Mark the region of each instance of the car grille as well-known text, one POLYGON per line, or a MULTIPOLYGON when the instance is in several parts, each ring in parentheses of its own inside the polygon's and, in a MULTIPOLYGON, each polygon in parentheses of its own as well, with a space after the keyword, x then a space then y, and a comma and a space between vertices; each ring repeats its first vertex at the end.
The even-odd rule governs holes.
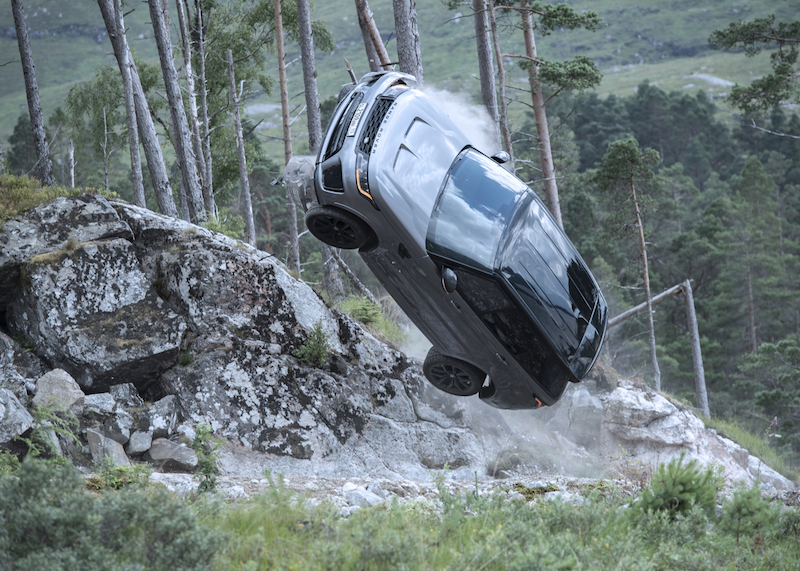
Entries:
POLYGON ((375 136, 389 109, 394 102, 394 99, 386 98, 381 97, 377 101, 368 118, 357 149, 365 154, 369 155, 374 142, 375 136))
POLYGON ((347 132, 348 127, 359 104, 363 98, 363 93, 357 93, 351 101, 346 111, 342 116, 340 120, 337 124, 331 137, 324 159, 325 160, 336 154, 342 148, 347 132))

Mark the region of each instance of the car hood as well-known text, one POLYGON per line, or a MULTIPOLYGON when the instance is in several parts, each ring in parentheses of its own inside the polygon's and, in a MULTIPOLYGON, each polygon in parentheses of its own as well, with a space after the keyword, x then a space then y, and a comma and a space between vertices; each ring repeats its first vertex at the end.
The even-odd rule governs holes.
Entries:
POLYGON ((422 93, 410 91, 399 96, 390 110, 377 134, 370 157, 370 188, 378 190, 373 192, 377 206, 383 211, 390 212, 400 226, 411 234, 419 249, 424 250, 426 232, 435 201, 448 170, 459 153, 469 142, 467 136, 422 93))

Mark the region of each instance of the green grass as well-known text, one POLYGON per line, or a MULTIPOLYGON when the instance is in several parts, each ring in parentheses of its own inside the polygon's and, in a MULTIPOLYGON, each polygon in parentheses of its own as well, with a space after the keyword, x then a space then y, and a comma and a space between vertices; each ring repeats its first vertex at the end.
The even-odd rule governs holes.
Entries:
POLYGON ((4 175, 0 177, 0 231, 6 221, 29 209, 47 201, 64 196, 78 196, 88 194, 101 194, 108 197, 117 197, 112 193, 95 189, 79 188, 71 188, 58 186, 42 187, 38 180, 24 176, 4 175))
POLYGON ((350 296, 336 304, 336 308, 343 312, 361 324, 374 335, 381 340, 396 346, 401 345, 405 340, 405 335, 399 325, 386 316, 379 307, 367 299, 359 296, 350 296))

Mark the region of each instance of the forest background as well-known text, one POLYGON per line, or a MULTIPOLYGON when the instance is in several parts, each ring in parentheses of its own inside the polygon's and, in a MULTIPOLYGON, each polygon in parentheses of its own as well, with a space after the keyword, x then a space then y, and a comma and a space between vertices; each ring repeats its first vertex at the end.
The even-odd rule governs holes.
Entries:
MULTIPOLYGON (((800 119, 790 103, 746 117, 725 102, 734 83, 745 85, 771 71, 768 52, 749 59, 740 51, 718 51, 708 44, 711 33, 735 21, 775 15, 778 21, 792 21, 800 11, 798 0, 778 0, 771 3, 681 0, 649 6, 630 0, 574 0, 575 10, 594 10, 606 25, 595 32, 558 30, 536 38, 540 55, 547 60, 566 60, 580 54, 592 60, 604 77, 596 89, 585 93, 564 91, 546 103, 565 229, 591 267, 609 301, 612 316, 644 301, 640 255, 621 204, 606 197, 594 182, 610 143, 633 136, 640 148, 658 151, 657 176, 647 190, 644 220, 653 294, 689 279, 694 290, 711 414, 749 424, 754 431, 774 433, 771 422, 777 416, 781 438, 771 440, 796 466, 800 460, 800 119), (752 127, 757 126, 791 136, 778 136, 752 127)), ((102 187, 106 160, 110 189, 132 202, 121 83, 97 3, 91 0, 40 0, 25 7, 57 182, 66 183, 66 147, 71 138, 75 144, 76 186, 102 187)), ((237 66, 237 76, 245 82, 245 136, 258 246, 286 260, 289 227, 284 187, 272 184, 283 171, 283 140, 272 22, 268 8, 258 23, 248 19, 264 1, 223 2, 203 0, 214 14, 219 47, 211 55, 219 113, 213 138, 214 190, 222 227, 231 233, 242 232, 238 164, 227 99, 222 47, 231 46, 251 55, 237 66)), ((438 0, 417 2, 425 85, 455 95, 464 107, 481 104, 471 2, 452 8, 438 0)), ((343 61, 346 57, 359 76, 369 70, 352 0, 318 0, 311 15, 329 32, 317 36, 317 70, 323 121, 331 112, 341 85, 350 80, 343 61)), ((0 9, 0 135, 7 173, 27 174, 36 161, 11 10, 0 9)), ((662 389, 693 404, 695 397, 689 335, 682 301, 673 299, 657 306, 654 317, 662 389)), ((527 73, 507 57, 506 78, 509 118, 519 176, 541 192, 527 73)), ((161 136, 169 136, 169 117, 147 5, 131 1, 126 4, 126 28, 161 136)), ((646 318, 642 314, 611 330, 603 359, 621 375, 652 380, 646 318)), ((286 46, 295 154, 308 152, 299 46, 292 31, 294 1, 285 0, 286 46)), ((302 278, 320 289, 323 270, 319 243, 307 234, 300 239, 302 278)), ((392 58, 396 50, 391 0, 372 0, 370 7, 392 58)), ((498 21, 503 53, 524 53, 523 37, 515 16, 505 16, 498 21)), ((342 253, 351 268, 380 297, 380 287, 355 255, 342 253)), ((176 163, 167 141, 162 145, 168 163, 176 163)), ((178 188, 176 167, 172 167, 173 188, 178 188)), ((557 90, 545 85, 546 96, 557 90)))

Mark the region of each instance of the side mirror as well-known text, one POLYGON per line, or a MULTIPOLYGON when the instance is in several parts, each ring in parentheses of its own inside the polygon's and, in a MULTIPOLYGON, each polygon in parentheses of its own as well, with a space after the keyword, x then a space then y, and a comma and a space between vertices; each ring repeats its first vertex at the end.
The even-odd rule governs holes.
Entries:
POLYGON ((441 280, 442 286, 446 293, 450 294, 456 290, 457 284, 457 276, 453 270, 447 267, 443 267, 441 273, 441 280))
POLYGON ((499 164, 504 164, 510 160, 510 156, 508 152, 504 151, 501 151, 491 156, 492 159, 499 164))

